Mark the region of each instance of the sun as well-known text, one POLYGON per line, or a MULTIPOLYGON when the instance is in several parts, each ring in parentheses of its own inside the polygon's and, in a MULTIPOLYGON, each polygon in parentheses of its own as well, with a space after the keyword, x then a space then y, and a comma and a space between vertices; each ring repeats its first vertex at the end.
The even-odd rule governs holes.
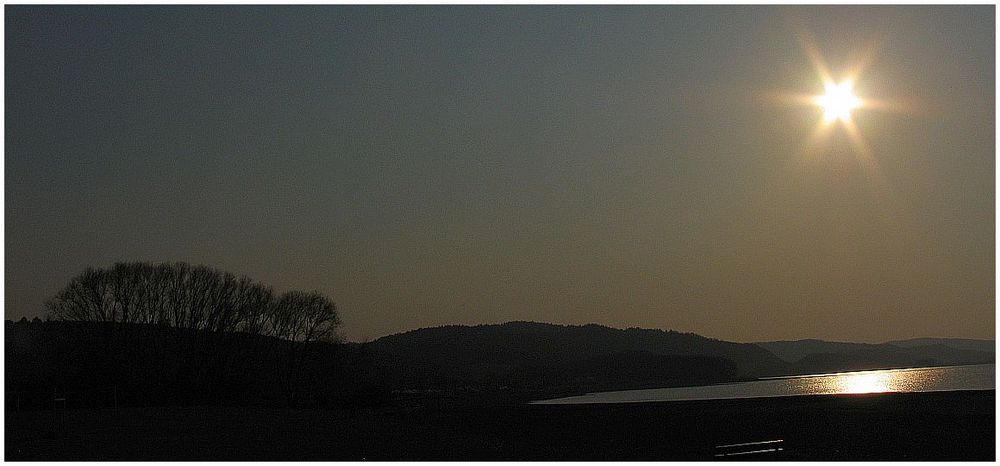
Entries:
POLYGON ((826 95, 816 97, 815 102, 822 108, 824 113, 823 118, 826 123, 831 123, 836 121, 847 122, 850 120, 852 110, 861 106, 863 102, 853 93, 853 83, 850 79, 837 84, 829 81, 825 86, 826 95))

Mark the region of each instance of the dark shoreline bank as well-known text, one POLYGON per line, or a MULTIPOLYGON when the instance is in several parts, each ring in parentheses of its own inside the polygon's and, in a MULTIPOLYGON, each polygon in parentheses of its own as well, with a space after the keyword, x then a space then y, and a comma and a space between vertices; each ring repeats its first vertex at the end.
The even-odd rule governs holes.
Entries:
POLYGON ((474 397, 461 399, 411 400, 390 407, 317 410, 200 407, 182 408, 129 408, 98 410, 68 410, 62 423, 55 422, 52 411, 6 412, 6 460, 711 460, 718 445, 782 439, 784 451, 760 459, 831 460, 995 460, 995 391, 977 391, 807 396, 729 400, 575 405, 528 405, 523 399, 474 397))

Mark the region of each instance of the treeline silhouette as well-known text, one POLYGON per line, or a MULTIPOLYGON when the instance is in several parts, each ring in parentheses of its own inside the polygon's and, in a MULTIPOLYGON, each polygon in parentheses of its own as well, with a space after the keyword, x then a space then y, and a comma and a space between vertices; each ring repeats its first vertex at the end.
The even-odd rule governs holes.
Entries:
POLYGON ((329 298, 317 292, 290 291, 277 296, 272 288, 250 279, 204 266, 194 266, 184 263, 167 263, 155 264, 133 262, 115 264, 109 269, 89 268, 71 280, 68 285, 46 304, 50 317, 57 320, 165 325, 180 329, 202 330, 212 332, 236 332, 295 341, 331 341, 340 322, 335 305, 329 298))
POLYGON ((121 406, 205 405, 276 406, 364 405, 383 402, 388 396, 387 388, 374 370, 373 354, 362 346, 319 342, 305 343, 239 333, 209 332, 152 325, 52 320, 5 322, 5 383, 7 406, 25 409, 52 409, 54 396, 66 394, 66 407, 111 407, 114 400, 121 406), (114 389, 118 400, 112 399, 114 389))
POLYGON ((372 396, 359 390, 368 387, 358 376, 371 362, 359 363, 364 349, 336 344, 339 318, 334 302, 318 292, 289 291, 277 295, 270 286, 209 267, 177 263, 154 264, 136 262, 115 264, 107 269, 88 268, 46 303, 49 322, 7 323, 7 389, 31 397, 37 393, 50 394, 116 387, 122 404, 227 404, 308 405, 334 402, 333 398, 351 399, 372 396))

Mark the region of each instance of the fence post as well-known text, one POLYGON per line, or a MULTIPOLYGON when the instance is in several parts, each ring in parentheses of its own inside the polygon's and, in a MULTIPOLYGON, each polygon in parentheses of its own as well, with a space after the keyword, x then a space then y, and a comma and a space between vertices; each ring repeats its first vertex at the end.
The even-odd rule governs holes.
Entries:
POLYGON ((66 427, 66 395, 65 390, 62 398, 58 397, 57 388, 53 386, 53 434, 62 436, 66 435, 67 430, 66 427), (62 402, 62 408, 59 407, 59 402, 62 402))

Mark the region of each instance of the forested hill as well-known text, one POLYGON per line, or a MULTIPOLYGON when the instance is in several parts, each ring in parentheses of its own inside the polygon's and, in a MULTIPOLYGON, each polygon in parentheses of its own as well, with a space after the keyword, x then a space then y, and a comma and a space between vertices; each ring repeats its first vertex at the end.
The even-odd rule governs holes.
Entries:
POLYGON ((573 326, 531 322, 512 322, 498 325, 448 326, 421 329, 384 337, 371 343, 374 349, 414 363, 433 365, 444 368, 453 367, 478 368, 483 371, 488 367, 543 367, 563 365, 576 361, 607 357, 627 353, 679 357, 701 357, 729 361, 733 364, 734 376, 747 377, 782 374, 787 372, 787 363, 765 350, 753 344, 735 343, 712 339, 691 333, 636 328, 621 330, 593 324, 573 326))

